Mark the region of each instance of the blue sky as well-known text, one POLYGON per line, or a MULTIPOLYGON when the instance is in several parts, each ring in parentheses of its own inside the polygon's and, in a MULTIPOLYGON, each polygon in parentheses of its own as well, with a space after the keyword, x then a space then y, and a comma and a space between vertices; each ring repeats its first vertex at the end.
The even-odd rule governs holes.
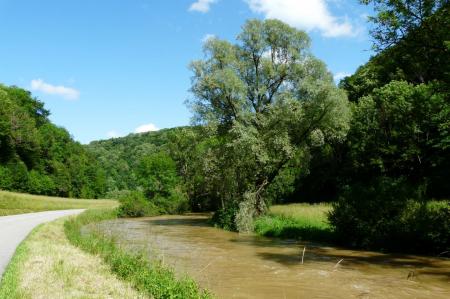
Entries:
POLYGON ((190 96, 189 92, 191 72, 187 69, 191 60, 202 58, 202 40, 211 35, 233 41, 247 18, 277 18, 309 33, 312 39, 312 53, 327 63, 330 71, 337 77, 354 72, 358 66, 366 62, 372 53, 366 16, 371 13, 370 8, 359 5, 357 0, 97 0, 0 0, 0 82, 7 85, 15 85, 28 89, 51 110, 51 121, 68 129, 75 139, 83 143, 138 132, 189 124, 191 114, 184 102, 190 96))

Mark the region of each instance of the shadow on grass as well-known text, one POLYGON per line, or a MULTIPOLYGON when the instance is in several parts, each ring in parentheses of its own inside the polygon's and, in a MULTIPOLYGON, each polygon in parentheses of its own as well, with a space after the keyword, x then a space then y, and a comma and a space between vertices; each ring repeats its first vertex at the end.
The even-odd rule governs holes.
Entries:
POLYGON ((285 226, 281 228, 270 228, 265 230, 262 234, 264 236, 269 237, 284 238, 311 241, 329 244, 336 242, 336 236, 331 229, 327 229, 315 227, 301 227, 289 226, 285 226))

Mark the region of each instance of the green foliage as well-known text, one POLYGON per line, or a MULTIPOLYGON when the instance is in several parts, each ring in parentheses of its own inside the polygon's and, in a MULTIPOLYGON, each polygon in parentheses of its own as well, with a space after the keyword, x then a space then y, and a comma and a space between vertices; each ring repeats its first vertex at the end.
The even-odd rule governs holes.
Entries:
MULTIPOLYGON (((371 95, 361 99, 355 109, 348 141, 350 153, 348 162, 351 166, 352 173, 358 175, 358 180, 368 179, 375 175, 404 176, 410 181, 416 184, 425 184, 429 179, 443 181, 448 174, 444 171, 449 165, 450 148, 448 143, 450 131, 448 125, 450 121, 450 109, 447 96, 437 92, 434 84, 414 86, 405 82, 393 81, 381 88, 375 89, 371 95)), ((448 192, 445 185, 439 186, 433 185, 433 194, 444 194, 448 192)))
POLYGON ((335 242, 335 235, 327 219, 327 216, 331 208, 329 204, 306 204, 301 204, 277 205, 270 208, 269 213, 256 219, 254 224, 256 233, 263 236, 285 238, 305 240, 315 241, 329 243, 335 242))
POLYGON ((331 243, 336 241, 335 236, 330 227, 317 226, 315 223, 311 223, 300 218, 296 218, 287 216, 270 214, 257 218, 255 221, 255 232, 260 235, 270 237, 297 239, 320 242, 327 243, 331 243))
MULTIPOLYGON (((447 7, 449 3, 448 0, 360 0, 361 3, 366 4, 373 3, 377 14, 368 18, 376 26, 370 31, 376 42, 375 49, 382 50, 387 47, 397 44, 403 39, 419 29, 423 29, 428 19, 436 15, 436 12, 447 7)), ((424 28, 428 30, 430 28, 424 28)))
POLYGON ((192 62, 191 68, 194 73, 191 90, 194 96, 191 106, 200 125, 207 124, 216 143, 204 158, 208 160, 208 170, 215 170, 212 176, 204 176, 209 185, 214 186, 214 194, 225 209, 229 206, 226 202, 238 202, 239 210, 236 219, 238 228, 251 228, 251 218, 265 212, 268 196, 266 191, 287 166, 307 168, 307 161, 301 158, 307 156, 310 147, 321 146, 328 140, 342 141, 345 137, 348 127, 350 112, 345 95, 335 87, 331 77, 324 64, 312 56, 308 51, 309 39, 305 33, 276 20, 250 20, 244 25, 237 44, 233 45, 224 40, 212 39, 205 44, 205 60, 192 62))
POLYGON ((48 118, 49 112, 44 107, 43 103, 33 98, 29 92, 19 88, 0 85, 0 188, 7 190, 26 192, 45 195, 55 195, 59 196, 97 198, 104 194, 103 174, 94 158, 84 150, 82 146, 74 141, 66 130, 58 127, 51 123, 48 118))
POLYGON ((173 129, 167 129, 156 132, 151 132, 139 134, 131 134, 125 137, 108 139, 110 140, 94 141, 85 147, 96 159, 105 173, 106 181, 106 192, 118 190, 133 190, 140 186, 138 170, 141 160, 146 156, 167 150, 170 135, 184 128, 175 128, 173 129))
POLYGON ((148 201, 142 193, 138 191, 133 191, 135 192, 131 192, 120 199, 120 206, 118 209, 118 217, 133 217, 154 216, 160 214, 160 211, 156 205, 148 201))
POLYGON ((88 224, 116 218, 116 212, 112 210, 90 210, 73 219, 71 219, 65 222, 65 233, 70 242, 87 252, 102 257, 107 264, 111 267, 112 272, 116 274, 119 278, 129 283, 139 291, 153 298, 211 298, 212 296, 206 291, 201 289, 192 279, 186 278, 177 279, 173 270, 168 268, 158 261, 149 261, 143 253, 133 255, 126 252, 120 248, 110 239, 95 233, 83 234, 81 232, 82 227, 88 224))
POLYGON ((422 194, 413 186, 409 184, 403 179, 394 179, 384 177, 375 179, 369 184, 356 184, 349 188, 335 205, 330 217, 330 221, 334 228, 339 240, 357 247, 381 249, 392 251, 429 252, 438 253, 449 249, 450 243, 449 233, 450 229, 448 218, 450 210, 448 205, 427 204, 422 198, 422 194))
POLYGON ((433 253, 448 250, 449 242, 448 207, 431 208, 430 198, 448 198, 450 191, 448 183, 450 164, 449 138, 450 118, 449 86, 450 62, 449 50, 446 44, 450 37, 449 1, 361 1, 367 3, 373 2, 378 14, 372 18, 376 25, 372 33, 376 41, 375 48, 382 51, 365 65, 359 68, 355 74, 341 81, 340 86, 346 90, 351 101, 355 103, 353 117, 345 146, 336 152, 342 152, 338 184, 347 186, 337 203, 330 218, 341 240, 348 244, 370 248, 433 253))
POLYGON ((138 174, 140 186, 144 189, 144 191, 150 198, 157 197, 166 197, 170 195, 179 181, 177 174, 176 165, 174 161, 164 152, 160 152, 154 154, 145 156, 142 158, 138 167, 138 174))
POLYGON ((239 213, 239 207, 237 203, 229 203, 223 208, 221 208, 214 212, 211 222, 212 223, 216 226, 230 231, 237 231, 236 215, 239 213))

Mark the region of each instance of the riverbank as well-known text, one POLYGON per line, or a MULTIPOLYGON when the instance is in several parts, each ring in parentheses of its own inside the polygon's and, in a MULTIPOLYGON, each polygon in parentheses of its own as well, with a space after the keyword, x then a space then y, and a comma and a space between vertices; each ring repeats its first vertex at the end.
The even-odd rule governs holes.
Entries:
POLYGON ((173 298, 188 299, 201 298, 205 299, 213 297, 207 291, 200 288, 195 281, 187 277, 176 277, 174 271, 166 266, 158 260, 150 260, 142 253, 129 253, 121 248, 115 243, 113 238, 108 237, 104 234, 93 231, 82 233, 82 228, 87 225, 103 221, 117 218, 117 212, 114 210, 89 210, 75 218, 68 219, 64 225, 66 236, 71 243, 89 254, 100 257, 108 265, 110 270, 116 277, 129 284, 141 294, 153 298, 173 298))
POLYGON ((39 226, 21 243, 6 270, 0 284, 0 298, 16 299, 31 298, 140 298, 147 298, 133 289, 129 283, 121 281, 111 273, 109 266, 98 256, 91 255, 70 243, 64 232, 64 222, 68 218, 64 218, 39 226))

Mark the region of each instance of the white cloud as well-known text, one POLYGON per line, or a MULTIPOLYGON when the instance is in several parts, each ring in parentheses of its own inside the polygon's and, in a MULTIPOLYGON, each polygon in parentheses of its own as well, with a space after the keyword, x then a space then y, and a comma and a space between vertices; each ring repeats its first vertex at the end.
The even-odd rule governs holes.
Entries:
POLYGON ((202 41, 201 39, 202 43, 205 43, 211 39, 212 39, 217 37, 213 34, 205 34, 202 39, 202 41))
POLYGON ((68 100, 77 100, 79 97, 80 93, 78 90, 71 88, 63 86, 56 86, 45 82, 44 80, 40 79, 35 79, 31 81, 31 89, 34 90, 53 95, 58 95, 68 100))
POLYGON ((245 0, 253 12, 262 14, 268 19, 272 18, 281 20, 295 27, 309 31, 312 30, 319 30, 324 37, 356 36, 358 33, 346 19, 342 20, 332 15, 327 6, 327 0, 245 0))
POLYGON ((148 132, 157 131, 160 129, 156 127, 156 125, 149 123, 150 124, 145 124, 140 126, 135 129, 135 133, 143 133, 148 132))
POLYGON ((123 135, 114 130, 110 130, 112 131, 108 131, 106 135, 107 135, 108 138, 117 138, 122 136, 123 135))
POLYGON ((212 4, 218 1, 216 0, 197 0, 196 2, 192 3, 190 7, 189 6, 189 11, 195 11, 203 13, 207 13, 210 9, 211 4, 212 4))
POLYGON ((341 82, 339 81, 346 77, 351 75, 351 73, 345 72, 338 72, 334 74, 333 78, 336 83, 337 83, 341 82))

